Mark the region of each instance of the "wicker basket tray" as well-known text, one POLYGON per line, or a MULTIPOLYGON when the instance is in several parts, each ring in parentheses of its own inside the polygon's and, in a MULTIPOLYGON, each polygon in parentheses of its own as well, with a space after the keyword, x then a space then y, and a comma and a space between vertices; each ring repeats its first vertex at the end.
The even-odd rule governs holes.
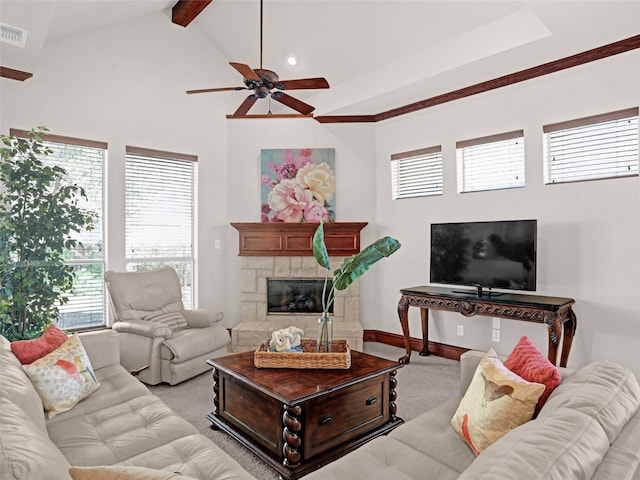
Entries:
POLYGON ((332 340, 332 351, 328 353, 317 353, 316 348, 317 342, 313 339, 301 339, 301 344, 303 348, 303 352, 272 352, 267 350, 267 342, 261 344, 254 354, 254 365, 258 368, 280 368, 303 369, 349 369, 351 365, 351 354, 347 340, 332 340))

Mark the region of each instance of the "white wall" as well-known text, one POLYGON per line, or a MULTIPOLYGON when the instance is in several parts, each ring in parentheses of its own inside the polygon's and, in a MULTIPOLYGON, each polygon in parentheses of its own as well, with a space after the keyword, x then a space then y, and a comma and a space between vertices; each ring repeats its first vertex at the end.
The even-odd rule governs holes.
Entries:
MULTIPOLYGON (((377 224, 387 233, 395 235, 403 244, 401 251, 381 267, 380 311, 386 313, 376 321, 376 328, 399 333, 400 329, 395 311, 399 288, 428 284, 429 226, 435 222, 538 218, 537 282, 539 294, 574 298, 578 325, 568 366, 578 366, 601 357, 622 363, 640 375, 640 192, 638 177, 548 186, 543 185, 543 158, 542 125, 635 106, 640 103, 640 55, 635 51, 387 121, 379 125, 376 131, 377 181, 377 224), (461 194, 456 194, 455 141, 524 128, 526 157, 526 189, 461 194), (445 186, 443 196, 391 201, 389 159, 390 154, 434 145, 443 146, 445 186)), ((521 335, 528 334, 543 352, 547 347, 546 329, 543 325, 502 319, 502 342, 491 342, 491 319, 434 311, 430 316, 430 339, 448 344, 485 350, 492 346, 500 353, 508 353, 521 335), (456 336, 456 324, 465 325, 465 337, 456 336)), ((410 309, 411 336, 420 337, 418 310, 410 309)))

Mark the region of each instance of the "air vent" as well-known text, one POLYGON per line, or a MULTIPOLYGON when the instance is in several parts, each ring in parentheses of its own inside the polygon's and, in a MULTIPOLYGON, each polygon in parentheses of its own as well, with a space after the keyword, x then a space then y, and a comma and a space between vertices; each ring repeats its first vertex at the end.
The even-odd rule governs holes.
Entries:
POLYGON ((19 28, 0 23, 0 29, 1 33, 0 40, 5 43, 24 48, 26 43, 27 31, 19 28))

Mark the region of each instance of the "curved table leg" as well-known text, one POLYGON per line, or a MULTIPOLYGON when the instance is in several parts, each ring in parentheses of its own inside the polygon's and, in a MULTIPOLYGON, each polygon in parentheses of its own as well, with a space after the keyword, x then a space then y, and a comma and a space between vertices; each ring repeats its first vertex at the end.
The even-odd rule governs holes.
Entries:
POLYGON ((408 319, 408 302, 407 298, 403 295, 400 300, 398 304, 398 313, 400 321, 404 339, 405 349, 405 354, 398 361, 399 363, 406 364, 410 363, 411 350, 411 346, 409 330, 408 319))
POLYGON ((420 308, 421 319, 422 333, 422 340, 423 344, 422 349, 419 353, 420 356, 430 356, 430 353, 428 343, 428 309, 424 308, 420 308))
POLYGON ((560 366, 562 367, 566 367, 577 325, 577 318, 575 314, 570 307, 568 313, 568 318, 563 324, 563 344, 561 353, 560 366))

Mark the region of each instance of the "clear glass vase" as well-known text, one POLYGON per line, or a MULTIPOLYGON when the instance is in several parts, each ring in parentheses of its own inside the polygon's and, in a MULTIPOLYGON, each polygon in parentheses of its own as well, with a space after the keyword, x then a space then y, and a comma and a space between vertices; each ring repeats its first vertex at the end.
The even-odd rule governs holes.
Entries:
POLYGON ((327 313, 323 313, 322 317, 318 318, 317 343, 317 353, 326 353, 331 352, 331 348, 333 336, 333 323, 331 317, 327 313))

